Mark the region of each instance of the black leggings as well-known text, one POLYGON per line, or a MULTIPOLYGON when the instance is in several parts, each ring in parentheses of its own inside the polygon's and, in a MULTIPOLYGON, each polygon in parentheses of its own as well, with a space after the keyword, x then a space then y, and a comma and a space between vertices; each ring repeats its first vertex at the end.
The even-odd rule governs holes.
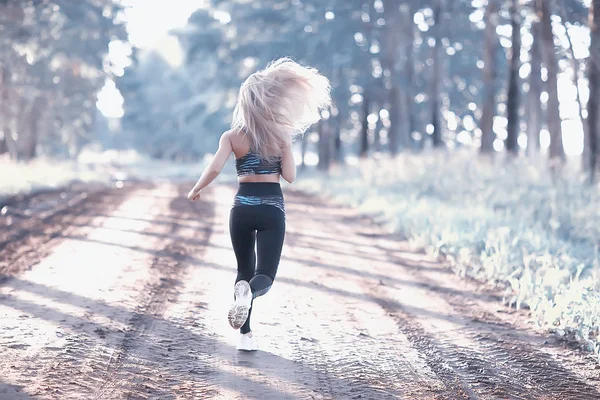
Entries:
MULTIPOLYGON (((230 213, 230 235, 237 262, 237 274, 236 283, 241 280, 248 281, 252 290, 253 299, 268 292, 275 278, 279 263, 285 235, 285 214, 283 206, 283 197, 280 185, 276 183, 241 183, 236 198, 234 205, 230 213)), ((250 314, 247 320, 240 330, 242 334, 250 332, 250 314)))

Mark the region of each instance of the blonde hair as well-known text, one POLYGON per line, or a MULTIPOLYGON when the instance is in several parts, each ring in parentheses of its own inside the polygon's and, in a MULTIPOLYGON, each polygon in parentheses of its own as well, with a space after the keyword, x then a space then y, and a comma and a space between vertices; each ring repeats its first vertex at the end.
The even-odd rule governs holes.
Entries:
POLYGON ((271 159, 279 155, 285 147, 290 145, 294 136, 302 133, 311 125, 321 119, 321 110, 328 108, 331 103, 329 80, 313 68, 301 66, 289 58, 282 58, 270 63, 264 70, 253 73, 241 86, 237 103, 233 114, 232 129, 246 133, 251 141, 252 149, 265 159, 271 159))

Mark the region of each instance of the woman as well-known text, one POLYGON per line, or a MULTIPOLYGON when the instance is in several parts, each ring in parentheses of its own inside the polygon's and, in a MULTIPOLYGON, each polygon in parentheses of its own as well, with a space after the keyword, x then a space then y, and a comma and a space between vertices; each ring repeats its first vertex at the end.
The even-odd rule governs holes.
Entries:
POLYGON ((234 288, 234 301, 228 313, 229 324, 235 329, 240 329, 240 340, 237 349, 250 351, 258 349, 250 327, 250 315, 253 299, 267 293, 274 281, 279 264, 285 233, 285 212, 283 194, 279 183, 281 177, 291 184, 296 178, 296 166, 291 147, 293 135, 304 132, 309 126, 319 120, 321 110, 330 106, 330 82, 313 68, 302 66, 287 58, 282 58, 268 65, 266 69, 252 74, 241 86, 231 128, 221 136, 217 153, 187 197, 193 201, 199 200, 202 190, 218 176, 232 152, 234 152, 239 185, 230 214, 229 224, 231 239, 237 262, 237 276, 234 288))

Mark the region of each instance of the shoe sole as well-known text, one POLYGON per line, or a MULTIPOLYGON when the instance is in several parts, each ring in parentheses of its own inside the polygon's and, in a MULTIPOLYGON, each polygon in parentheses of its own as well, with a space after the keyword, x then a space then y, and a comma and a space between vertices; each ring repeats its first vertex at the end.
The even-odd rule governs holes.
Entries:
POLYGON ((238 351, 249 352, 257 351, 259 349, 257 348, 253 348, 249 349, 245 348, 237 348, 238 351))
POLYGON ((228 315, 228 321, 232 328, 239 329, 244 325, 248 317, 250 307, 249 303, 251 302, 251 290, 249 284, 244 281, 240 281, 235 286, 234 293, 235 291, 235 302, 230 309, 228 315))

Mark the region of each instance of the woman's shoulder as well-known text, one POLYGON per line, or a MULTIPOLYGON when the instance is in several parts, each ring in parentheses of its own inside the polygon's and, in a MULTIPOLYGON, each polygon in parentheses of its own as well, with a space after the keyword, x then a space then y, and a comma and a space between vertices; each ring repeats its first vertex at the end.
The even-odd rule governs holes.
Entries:
POLYGON ((237 147, 242 146, 244 145, 246 140, 247 140, 242 133, 238 130, 234 129, 229 129, 231 130, 226 131, 222 134, 222 138, 225 139, 229 140, 233 147, 237 147))
POLYGON ((251 145, 248 138, 243 131, 232 129, 222 134, 225 136, 226 135, 229 140, 231 144, 236 157, 241 157, 250 152, 251 148, 251 145))
POLYGON ((223 133, 223 135, 228 137, 230 140, 234 141, 243 142, 248 140, 247 136, 246 135, 242 130, 236 129, 231 129, 223 133))

